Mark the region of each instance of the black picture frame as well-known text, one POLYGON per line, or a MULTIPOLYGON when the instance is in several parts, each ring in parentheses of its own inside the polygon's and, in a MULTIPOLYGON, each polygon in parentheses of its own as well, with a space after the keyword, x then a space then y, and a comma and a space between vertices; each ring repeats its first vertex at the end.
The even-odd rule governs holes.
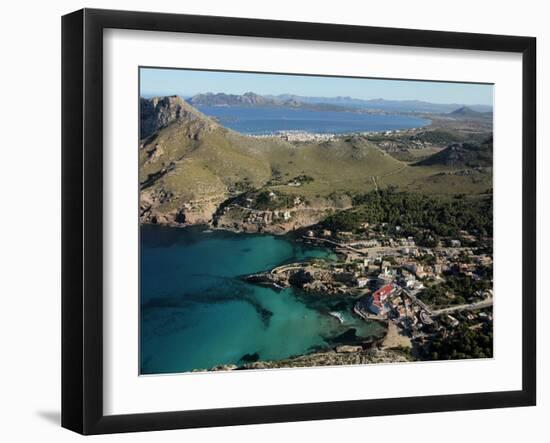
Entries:
POLYGON ((536 120, 536 38, 525 37, 401 29, 219 17, 89 9, 83 9, 64 16, 62 20, 62 426, 82 434, 96 434, 311 420, 526 406, 536 405, 536 120), (512 391, 311 403, 120 415, 103 415, 103 302, 102 298, 103 236, 102 226, 103 128, 103 30, 108 28, 307 40, 508 52, 522 54, 523 73, 522 124, 523 224, 522 241, 522 390, 512 391))

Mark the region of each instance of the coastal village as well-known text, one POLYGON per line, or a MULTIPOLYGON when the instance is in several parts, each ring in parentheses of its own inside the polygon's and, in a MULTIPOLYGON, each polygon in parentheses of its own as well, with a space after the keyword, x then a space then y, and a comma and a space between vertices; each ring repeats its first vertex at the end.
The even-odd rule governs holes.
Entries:
POLYGON ((292 130, 286 131, 277 131, 272 133, 262 134, 256 134, 250 135, 250 137, 260 139, 271 139, 275 137, 279 138, 285 141, 292 142, 322 142, 331 141, 337 138, 339 134, 329 133, 311 133, 306 131, 292 130))
MULTIPOLYGON (((260 139, 271 139, 275 137, 290 142, 324 142, 337 140, 342 134, 328 132, 324 133, 315 133, 298 130, 284 130, 280 131, 270 132, 266 134, 253 134, 249 137, 260 139)), ((358 131, 353 134, 366 137, 379 137, 379 135, 388 136, 413 136, 424 128, 412 128, 400 130, 399 129, 382 131, 358 131)), ((427 143, 415 140, 410 140, 407 146, 409 149, 411 146, 421 147, 425 147, 427 143)), ((382 148, 394 148, 398 144, 385 141, 378 145, 382 148)))
MULTIPOLYGON (((444 339, 460 326, 475 331, 484 327, 492 330, 492 307, 493 301, 492 278, 487 280, 486 269, 492 269, 492 255, 483 252, 482 248, 464 246, 459 239, 445 239, 433 247, 418 247, 412 237, 389 237, 385 235, 373 235, 372 227, 365 223, 363 234, 348 232, 333 232, 327 229, 309 229, 300 240, 309 245, 330 247, 336 255, 336 260, 317 259, 283 265, 263 273, 246 276, 247 281, 277 288, 295 287, 307 293, 354 297, 353 313, 367 321, 377 321, 387 325, 386 337, 376 344, 381 349, 400 349, 415 359, 424 359, 430 354, 432 341, 444 339), (428 300, 424 296, 435 289, 445 287, 445 282, 453 279, 469 280, 474 283, 481 282, 468 298, 447 291, 442 299, 428 300)), ((336 352, 360 352, 373 344, 369 341, 355 346, 343 345, 336 348, 336 352)), ((462 238, 473 238, 468 233, 462 232, 462 238)))

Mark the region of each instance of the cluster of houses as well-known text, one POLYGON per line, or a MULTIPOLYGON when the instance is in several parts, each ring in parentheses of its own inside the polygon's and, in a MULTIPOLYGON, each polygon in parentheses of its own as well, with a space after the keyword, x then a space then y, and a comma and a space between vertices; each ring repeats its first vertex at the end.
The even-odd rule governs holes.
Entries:
POLYGON ((248 211, 247 215, 244 220, 246 224, 247 223, 264 225, 268 225, 274 222, 281 221, 287 221, 291 219, 292 215, 291 211, 286 210, 284 211, 248 211))
POLYGON ((400 325, 402 329, 407 330, 418 327, 422 324, 432 324, 433 320, 428 312, 422 306, 420 302, 415 302, 403 288, 394 283, 387 283, 380 287, 371 294, 358 300, 354 307, 354 312, 365 319, 373 318, 382 320, 389 319, 400 325))
POLYGON ((249 136, 262 139, 276 137, 289 142, 320 142, 331 141, 337 138, 339 135, 332 133, 313 133, 302 131, 277 131, 272 133, 266 134, 253 134, 249 136))
MULTIPOLYGON (((335 278, 337 284, 343 285, 340 292, 353 291, 357 294, 361 294, 353 310, 364 318, 390 319, 410 331, 419 331, 422 325, 433 325, 432 310, 418 299, 414 295, 423 289, 426 282, 436 283, 445 279, 448 272, 465 276, 475 279, 482 278, 476 274, 479 267, 492 265, 492 259, 490 255, 475 253, 473 249, 463 246, 459 240, 448 240, 445 247, 432 248, 418 247, 411 237, 394 238, 366 237, 339 232, 337 236, 327 230, 307 232, 305 238, 314 241, 331 242, 339 260, 331 265, 331 272, 339 276, 346 276, 346 278, 335 278)), ((446 319, 448 326, 453 327, 457 321, 449 315, 446 319)), ((489 294, 479 294, 480 298, 487 298, 489 294)))

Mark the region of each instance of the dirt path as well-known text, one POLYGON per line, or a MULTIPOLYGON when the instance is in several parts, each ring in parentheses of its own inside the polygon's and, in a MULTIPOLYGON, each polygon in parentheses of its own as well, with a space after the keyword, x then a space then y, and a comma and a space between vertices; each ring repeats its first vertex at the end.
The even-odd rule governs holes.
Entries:
POLYGON ((371 176, 371 178, 374 184, 375 188, 376 191, 380 190, 379 189, 375 176, 371 176))
POLYGON ((408 165, 404 165, 404 166, 396 170, 388 172, 388 173, 382 175, 381 177, 385 177, 399 173, 405 169, 408 165))

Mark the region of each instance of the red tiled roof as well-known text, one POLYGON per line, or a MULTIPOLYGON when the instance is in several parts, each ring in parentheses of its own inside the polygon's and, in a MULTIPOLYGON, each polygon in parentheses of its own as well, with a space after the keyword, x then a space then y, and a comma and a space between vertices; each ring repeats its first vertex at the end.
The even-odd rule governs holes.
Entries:
POLYGON ((386 284, 375 292, 373 295, 374 295, 374 297, 378 299, 382 297, 386 297, 392 293, 394 289, 393 285, 391 284, 386 284))
POLYGON ((372 304, 378 308, 382 308, 382 299, 384 299, 393 292, 394 288, 392 284, 387 284, 372 294, 372 304))

